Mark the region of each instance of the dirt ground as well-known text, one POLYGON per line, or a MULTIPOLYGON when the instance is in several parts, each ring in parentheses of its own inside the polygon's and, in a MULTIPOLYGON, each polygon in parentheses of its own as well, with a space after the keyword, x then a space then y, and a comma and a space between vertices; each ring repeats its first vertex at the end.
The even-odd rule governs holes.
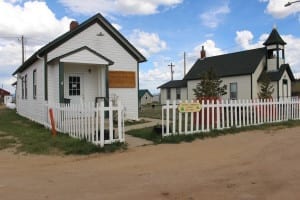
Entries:
POLYGON ((179 199, 194 200, 198 199, 219 200, 229 199, 234 200, 295 200, 300 198, 300 127, 278 130, 254 131, 203 140, 198 140, 191 143, 137 147, 123 152, 108 154, 99 154, 88 156, 44 156, 15 154, 7 150, 0 151, 0 199, 7 200, 32 200, 49 199, 54 200, 59 199, 63 200, 70 199, 75 200, 108 199, 179 199))

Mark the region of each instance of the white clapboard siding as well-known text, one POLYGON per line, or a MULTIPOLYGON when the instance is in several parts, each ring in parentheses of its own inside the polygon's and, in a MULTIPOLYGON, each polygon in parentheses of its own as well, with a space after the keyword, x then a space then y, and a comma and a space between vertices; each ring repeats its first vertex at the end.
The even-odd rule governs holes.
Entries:
MULTIPOLYGON (((162 137, 167 136, 181 134, 190 134, 202 132, 208 132, 212 130, 219 130, 236 127, 252 126, 270 123, 280 122, 290 120, 300 120, 300 98, 286 98, 278 100, 219 100, 206 103, 202 100, 200 103, 202 107, 200 112, 190 112, 182 113, 178 111, 178 105, 175 100, 171 105, 169 101, 162 108, 162 128, 162 137)), ((185 101, 187 103, 194 101, 185 101)))
MULTIPOLYGON (((102 147, 106 144, 110 144, 116 142, 125 142, 124 125, 124 109, 119 101, 115 107, 110 100, 108 108, 104 106, 104 102, 100 102, 100 104, 91 103, 83 104, 48 104, 48 110, 52 109, 54 114, 54 118, 55 126, 56 130, 63 133, 66 133, 72 137, 80 139, 84 139, 90 142, 102 147)), ((48 126, 50 127, 51 122, 49 116, 48 126)))

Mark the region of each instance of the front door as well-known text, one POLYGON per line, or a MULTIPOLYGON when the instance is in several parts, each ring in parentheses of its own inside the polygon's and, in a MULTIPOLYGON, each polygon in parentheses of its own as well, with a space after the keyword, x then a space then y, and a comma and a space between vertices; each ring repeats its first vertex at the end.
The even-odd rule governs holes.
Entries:
POLYGON ((282 86, 283 93, 283 97, 288 97, 289 96, 288 93, 288 83, 286 79, 283 79, 283 88, 282 86))
POLYGON ((84 82, 83 78, 83 74, 79 73, 74 73, 72 74, 67 74, 66 79, 65 89, 66 91, 65 95, 69 100, 70 98, 70 103, 75 104, 83 103, 84 99, 83 82, 84 82))

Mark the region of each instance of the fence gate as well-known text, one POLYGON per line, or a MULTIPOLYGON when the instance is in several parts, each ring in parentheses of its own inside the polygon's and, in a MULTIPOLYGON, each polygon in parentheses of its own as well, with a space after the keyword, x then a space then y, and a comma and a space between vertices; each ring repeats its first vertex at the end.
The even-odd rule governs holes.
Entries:
MULTIPOLYGON (((104 102, 100 102, 100 104, 91 103, 81 104, 49 104, 47 111, 51 108, 53 109, 55 124, 56 129, 60 132, 67 133, 72 137, 86 140, 102 147, 106 144, 110 144, 116 142, 125 142, 124 115, 124 108, 119 101, 117 105, 113 105, 111 100, 108 107, 104 107, 104 102)), ((49 120, 47 124, 50 124, 49 120)))

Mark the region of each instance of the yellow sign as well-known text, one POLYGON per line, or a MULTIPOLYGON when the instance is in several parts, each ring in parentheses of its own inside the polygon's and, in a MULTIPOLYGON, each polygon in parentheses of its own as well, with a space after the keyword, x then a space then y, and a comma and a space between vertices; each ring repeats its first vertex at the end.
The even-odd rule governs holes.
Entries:
POLYGON ((180 103, 178 107, 178 111, 181 112, 199 112, 201 109, 201 104, 199 103, 180 103))

